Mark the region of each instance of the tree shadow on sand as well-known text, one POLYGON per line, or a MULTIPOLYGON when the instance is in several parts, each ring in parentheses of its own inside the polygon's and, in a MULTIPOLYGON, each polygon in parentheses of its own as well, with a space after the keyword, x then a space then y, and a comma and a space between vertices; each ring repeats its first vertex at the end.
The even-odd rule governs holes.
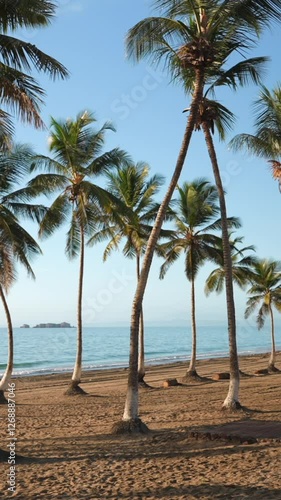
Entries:
MULTIPOLYGON (((268 440, 272 440, 272 446, 277 446, 280 441, 281 422, 253 420, 236 420, 222 425, 189 427, 178 429, 166 429, 159 431, 151 431, 148 435, 128 436, 115 436, 107 434, 77 436, 73 444, 73 437, 65 438, 56 438, 56 456, 54 456, 53 439, 37 439, 36 446, 37 454, 35 455, 33 446, 29 451, 27 446, 23 447, 26 456, 17 456, 17 464, 29 464, 33 463, 44 464, 89 460, 89 464, 97 460, 116 461, 132 461, 139 459, 148 458, 154 462, 159 458, 171 457, 189 459, 200 456, 205 456, 207 447, 209 460, 216 456, 237 453, 237 446, 241 449, 261 450, 268 448, 268 440)), ((7 462, 7 452, 3 452, 2 460, 7 462)))
MULTIPOLYGON (((147 498, 162 499, 176 499, 180 498, 193 499, 207 498, 212 499, 223 499, 228 500, 230 499, 241 500, 246 498, 258 500, 280 499, 280 490, 275 489, 275 490, 263 487, 253 487, 234 485, 212 484, 208 484, 204 484, 187 486, 183 487, 168 486, 163 488, 159 487, 153 489, 138 491, 134 491, 134 498, 139 499, 147 498)), ((130 494, 123 494, 122 498, 127 499, 131 498, 130 494)), ((111 496, 107 496, 106 499, 112 499, 117 497, 111 496)))

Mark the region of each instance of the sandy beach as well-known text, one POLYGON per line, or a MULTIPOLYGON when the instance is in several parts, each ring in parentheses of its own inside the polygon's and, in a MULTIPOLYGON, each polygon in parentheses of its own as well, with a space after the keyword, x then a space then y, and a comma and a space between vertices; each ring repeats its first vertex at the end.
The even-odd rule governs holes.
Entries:
MULTIPOLYGON (((267 367, 268 354, 247 356, 240 359, 240 368, 244 375, 241 380, 241 402, 247 409, 234 413, 221 412, 221 405, 227 393, 228 380, 212 380, 214 374, 228 371, 228 359, 212 359, 198 362, 198 372, 209 380, 164 388, 163 381, 175 378, 180 381, 187 367, 182 363, 147 368, 146 380, 153 389, 140 389, 140 416, 150 429, 148 435, 130 436, 115 436, 111 434, 111 426, 122 417, 126 390, 127 369, 85 372, 81 386, 88 392, 87 396, 66 397, 63 393, 69 381, 69 374, 15 378, 16 418, 16 452, 19 456, 16 461, 16 493, 11 493, 8 482, 10 466, 3 455, 0 464, 0 498, 59 500, 96 499, 202 499, 281 499, 281 372, 269 375, 255 375, 255 371, 267 367)), ((9 443, 7 413, 7 405, 0 407, 2 450, 9 443)), ((277 366, 281 367, 281 353, 277 353, 277 366)))

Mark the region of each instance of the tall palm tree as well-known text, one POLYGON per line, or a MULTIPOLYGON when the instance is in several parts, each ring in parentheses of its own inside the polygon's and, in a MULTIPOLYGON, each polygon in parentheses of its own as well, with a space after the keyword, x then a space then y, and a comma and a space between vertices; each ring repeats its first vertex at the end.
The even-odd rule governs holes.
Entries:
MULTIPOLYGON (((32 68, 40 72, 46 73, 54 79, 59 77, 63 78, 67 77, 68 73, 65 67, 55 59, 43 52, 33 44, 19 39, 13 36, 18 29, 27 28, 37 29, 49 26, 56 12, 56 3, 46 0, 28 0, 12 1, 0 0, 0 51, 1 55, 0 68, 0 77, 1 99, 0 122, 1 136, 9 141, 9 136, 12 129, 9 113, 1 108, 3 106, 19 115, 20 119, 37 127, 44 127, 40 114, 40 108, 43 102, 44 92, 36 80, 31 74, 32 68)), ((2 141, 2 146, 6 143, 2 141)))
MULTIPOLYGON (((168 205, 178 182, 184 163, 192 134, 195 126, 206 83, 220 81, 220 76, 231 87, 236 88, 237 84, 245 84, 251 79, 259 81, 258 67, 265 62, 265 58, 256 58, 242 61, 229 69, 224 69, 231 55, 247 49, 252 45, 255 38, 273 20, 279 20, 281 9, 281 1, 258 0, 254 2, 250 0, 237 1, 229 0, 155 0, 155 6, 161 10, 161 16, 149 17, 136 24, 128 33, 126 44, 129 57, 139 61, 147 57, 156 65, 163 61, 173 80, 180 80, 191 97, 188 119, 180 151, 172 177, 161 205, 147 246, 139 279, 132 306, 131 320, 130 361, 126 401, 120 431, 140 430, 143 426, 138 414, 138 391, 137 374, 134 368, 138 354, 138 344, 137 340, 141 307, 155 248, 168 205)), ((227 408, 235 406, 238 398, 238 391, 233 389, 239 382, 233 383, 239 369, 232 371, 232 385, 224 404, 227 408)), ((233 345, 232 354, 235 358, 235 324, 233 320, 229 332, 233 345)), ((234 310, 234 303, 230 300, 227 305, 234 310)), ((114 430, 118 432, 118 423, 114 430)), ((228 280, 229 288, 232 280, 228 280)))
POLYGON ((51 122, 51 133, 49 141, 49 147, 54 156, 53 158, 41 155, 35 156, 32 170, 45 169, 48 173, 39 174, 29 182, 28 189, 29 195, 52 195, 59 190, 59 194, 54 200, 41 221, 39 233, 40 237, 50 236, 53 232, 69 220, 70 224, 67 236, 65 253, 71 259, 79 256, 80 260, 77 313, 77 353, 71 382, 67 394, 80 394, 84 392, 79 385, 81 379, 82 365, 82 304, 84 269, 85 238, 92 235, 99 223, 100 214, 102 210, 111 211, 110 203, 118 207, 118 200, 104 189, 91 181, 114 167, 119 167, 128 160, 128 155, 118 148, 102 153, 106 131, 115 129, 110 123, 106 123, 97 131, 92 129, 91 124, 96 121, 93 114, 86 111, 78 114, 75 120, 57 121, 52 117, 51 122))
MULTIPOLYGON (((216 101, 207 98, 207 93, 214 90, 214 86, 212 84, 207 90, 202 98, 196 122, 195 129, 203 131, 218 193, 221 217, 222 231, 222 242, 225 282, 227 313, 229 348, 230 378, 229 388, 227 396, 223 404, 223 409, 240 409, 241 407, 239 400, 240 372, 236 336, 236 320, 234 296, 233 285, 233 277, 231 247, 227 222, 227 212, 225 196, 217 157, 213 139, 213 135, 216 127, 221 139, 225 139, 225 134, 226 128, 230 128, 232 124, 234 116, 229 110, 216 101)), ((224 74, 223 78, 218 78, 222 85, 227 83, 227 79, 224 74)))
POLYGON ((16 214, 22 217, 27 217, 39 221, 44 212, 44 207, 21 202, 14 189, 16 185, 21 184, 25 176, 29 170, 30 160, 33 153, 28 146, 20 145, 14 145, 12 151, 0 154, 0 298, 3 305, 7 321, 8 337, 8 357, 6 369, 0 382, 0 403, 6 403, 4 392, 6 391, 12 375, 13 367, 13 331, 12 320, 7 301, 6 295, 12 285, 16 279, 16 268, 17 262, 23 265, 31 277, 36 278, 29 261, 32 257, 41 253, 41 251, 37 243, 27 231, 22 227, 16 214))
POLYGON ((262 259, 257 261, 254 267, 254 274, 252 280, 252 287, 248 290, 248 294, 251 295, 247 301, 247 306, 245 312, 245 317, 246 319, 259 307, 257 318, 256 318, 258 329, 261 329, 264 325, 266 316, 269 315, 271 323, 271 338, 272 346, 270 358, 268 364, 268 371, 271 372, 278 371, 275 367, 275 338, 274 325, 273 306, 279 312, 281 312, 281 262, 272 260, 262 259))
POLYGON ((281 165, 280 161, 281 155, 281 87, 279 83, 272 91, 261 85, 261 90, 258 98, 254 103, 254 108, 255 120, 254 124, 255 134, 239 134, 232 139, 230 146, 236 150, 244 148, 254 155, 266 158, 271 165, 272 175, 274 179, 278 180, 279 186, 279 190, 281 193, 281 165))
MULTIPOLYGON (((217 188, 204 178, 199 178, 190 183, 184 183, 182 188, 178 187, 179 199, 177 200, 177 207, 176 211, 177 215, 175 220, 176 230, 169 242, 162 245, 166 252, 166 259, 160 270, 160 279, 163 279, 168 269, 178 258, 183 251, 185 255, 185 273, 187 278, 191 284, 191 314, 192 336, 192 347, 190 363, 188 370, 183 380, 187 380, 193 378, 200 380, 196 370, 197 335, 196 318, 195 287, 195 281, 199 270, 206 260, 217 261, 217 250, 219 243, 220 237, 214 233, 221 228, 221 221, 216 219, 219 212, 217 188)), ((228 220, 230 226, 239 226, 240 222, 233 218, 228 220)))
MULTIPOLYGON (((255 251, 255 247, 252 245, 240 248, 237 245, 243 242, 243 237, 236 237, 230 240, 231 250, 233 282, 238 285, 240 289, 245 289, 250 282, 253 275, 253 267, 257 260, 253 254, 244 256, 245 252, 251 251, 255 251)), ((210 274, 206 280, 205 287, 205 292, 207 296, 212 292, 221 293, 223 290, 225 282, 225 273, 222 240, 220 240, 217 250, 217 258, 216 263, 219 267, 215 268, 210 274)))
MULTIPOLYGON (((164 182, 164 177, 160 175, 155 175, 149 178, 150 167, 143 161, 121 168, 116 172, 109 172, 107 175, 109 182, 107 188, 113 195, 123 202, 130 211, 121 215, 117 219, 114 213, 114 220, 108 215, 102 218, 102 229, 96 233, 89 241, 89 244, 93 244, 104 239, 110 239, 105 249, 103 258, 104 262, 114 249, 118 249, 121 242, 125 239, 125 244, 123 248, 123 253, 125 257, 136 259, 136 276, 138 281, 140 273, 141 258, 144 253, 149 235, 152 228, 151 224, 155 219, 159 206, 154 200, 154 195, 157 193, 164 182)), ((144 380, 145 374, 144 326, 143 309, 140 316, 139 331, 138 381, 142 387, 149 387, 144 380)), ((167 231, 161 231, 162 236, 169 234, 171 233, 167 231)))

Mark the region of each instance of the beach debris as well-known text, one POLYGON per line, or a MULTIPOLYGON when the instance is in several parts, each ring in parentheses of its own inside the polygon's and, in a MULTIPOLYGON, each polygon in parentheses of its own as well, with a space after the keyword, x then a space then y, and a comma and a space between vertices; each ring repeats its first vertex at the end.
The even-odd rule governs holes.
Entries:
POLYGON ((214 380, 229 380, 230 378, 230 373, 228 372, 222 372, 218 373, 215 373, 212 378, 214 380))
POLYGON ((164 388, 168 388, 173 386, 177 386, 180 385, 176 378, 172 379, 167 379, 163 382, 163 386, 164 388))
POLYGON ((269 374, 269 370, 266 368, 264 369, 259 369, 254 372, 255 375, 267 375, 269 374))

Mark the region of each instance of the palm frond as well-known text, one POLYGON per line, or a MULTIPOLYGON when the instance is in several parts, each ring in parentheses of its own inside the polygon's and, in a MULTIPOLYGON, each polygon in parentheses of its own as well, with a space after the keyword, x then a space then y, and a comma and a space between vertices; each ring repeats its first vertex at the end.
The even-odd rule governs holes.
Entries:
POLYGON ((96 158, 88 165, 86 171, 87 175, 95 175, 104 174, 111 170, 111 169, 115 167, 119 168, 125 165, 130 164, 131 160, 129 155, 126 151, 116 148, 108 152, 107 152, 96 158))
POLYGON ((2 206, 0 208, 0 239, 10 251, 15 261, 19 261, 25 268, 30 276, 34 277, 34 273, 29 261, 32 257, 41 253, 40 247, 34 239, 19 223, 16 217, 10 212, 2 206))
POLYGON ((77 219, 77 217, 75 217, 75 213, 74 211, 72 218, 71 217, 70 227, 67 233, 65 252, 69 259, 70 259, 76 258, 80 251, 81 239, 81 229, 77 219))
POLYGON ((226 85, 236 91, 238 87, 247 85, 253 83, 257 85, 261 84, 265 71, 265 65, 271 60, 267 57, 256 57, 245 60, 240 61, 229 69, 221 72, 218 77, 208 88, 207 92, 214 92, 216 88, 222 86, 226 86, 226 85))
POLYGON ((25 192, 26 192, 28 197, 30 193, 33 197, 43 194, 47 196, 51 195, 55 192, 62 189, 64 190, 69 183, 69 181, 64 175, 60 174, 56 174, 52 173, 53 174, 39 174, 28 183, 26 191, 22 190, 20 193, 24 196, 25 192))
POLYGON ((223 269, 219 268, 214 270, 213 270, 206 280, 204 290, 205 294, 208 296, 210 293, 215 292, 218 294, 222 292, 224 286, 225 276, 223 269))
POLYGON ((119 244, 122 238, 122 234, 118 233, 113 233, 112 236, 112 238, 106 246, 106 247, 103 254, 103 261, 106 261, 108 257, 109 256, 110 256, 113 250, 117 250, 119 248, 119 244))
POLYGON ((0 70, 1 100, 4 105, 10 109, 12 113, 16 113, 22 121, 32 124, 37 128, 44 128, 44 124, 40 116, 40 107, 43 102, 43 98, 45 94, 42 88, 39 86, 34 78, 13 68, 7 66, 0 62, 0 70))
POLYGON ((21 27, 29 28, 42 27, 49 25, 55 14, 56 5, 54 2, 47 0, 20 0, 17 4, 15 9, 15 2, 8 2, 4 0, 0 0, 0 24, 2 32, 13 31, 21 27))
POLYGON ((66 222, 71 208, 67 195, 64 193, 59 195, 48 209, 42 220, 40 224, 39 235, 41 237, 47 237, 51 235, 57 229, 66 222))
POLYGON ((48 209, 48 208, 43 205, 34 204, 20 203, 10 203, 8 202, 9 198, 7 197, 6 196, 5 202, 5 206, 10 210, 16 215, 24 218, 32 220, 32 221, 40 223, 45 214, 48 209))
POLYGON ((38 170, 42 170, 47 172, 50 173, 54 173, 64 175, 67 173, 67 168, 62 164, 52 158, 49 157, 44 155, 33 155, 32 161, 30 165, 30 172, 32 173, 38 170))
POLYGON ((260 303, 262 299, 263 298, 259 295, 253 295, 253 296, 248 298, 246 307, 244 315, 245 319, 249 319, 247 318, 253 313, 260 303))
POLYGON ((272 156, 272 148, 270 142, 265 141, 262 139, 260 139, 256 136, 249 134, 243 133, 235 136, 229 143, 229 147, 234 151, 238 151, 244 148, 248 150, 252 154, 258 156, 267 157, 272 156))
POLYGON ((259 330, 263 328, 265 321, 265 316, 269 314, 269 307, 264 302, 258 312, 257 318, 256 318, 258 329, 259 330))
MULTIPOLYGON (((175 246, 175 247, 171 249, 168 253, 165 261, 160 268, 160 272, 159 277, 161 279, 163 279, 167 271, 170 267, 179 257, 181 253, 182 249, 182 247, 180 246, 175 246)), ((163 248, 165 248, 164 245, 163 248)))
POLYGON ((0 34, 0 47, 2 59, 5 65, 15 68, 20 72, 24 71, 31 72, 33 66, 39 71, 43 71, 50 75, 53 79, 60 78, 65 78, 69 75, 67 69, 60 63, 52 57, 51 57, 40 50, 33 44, 26 42, 5 34, 0 34))

